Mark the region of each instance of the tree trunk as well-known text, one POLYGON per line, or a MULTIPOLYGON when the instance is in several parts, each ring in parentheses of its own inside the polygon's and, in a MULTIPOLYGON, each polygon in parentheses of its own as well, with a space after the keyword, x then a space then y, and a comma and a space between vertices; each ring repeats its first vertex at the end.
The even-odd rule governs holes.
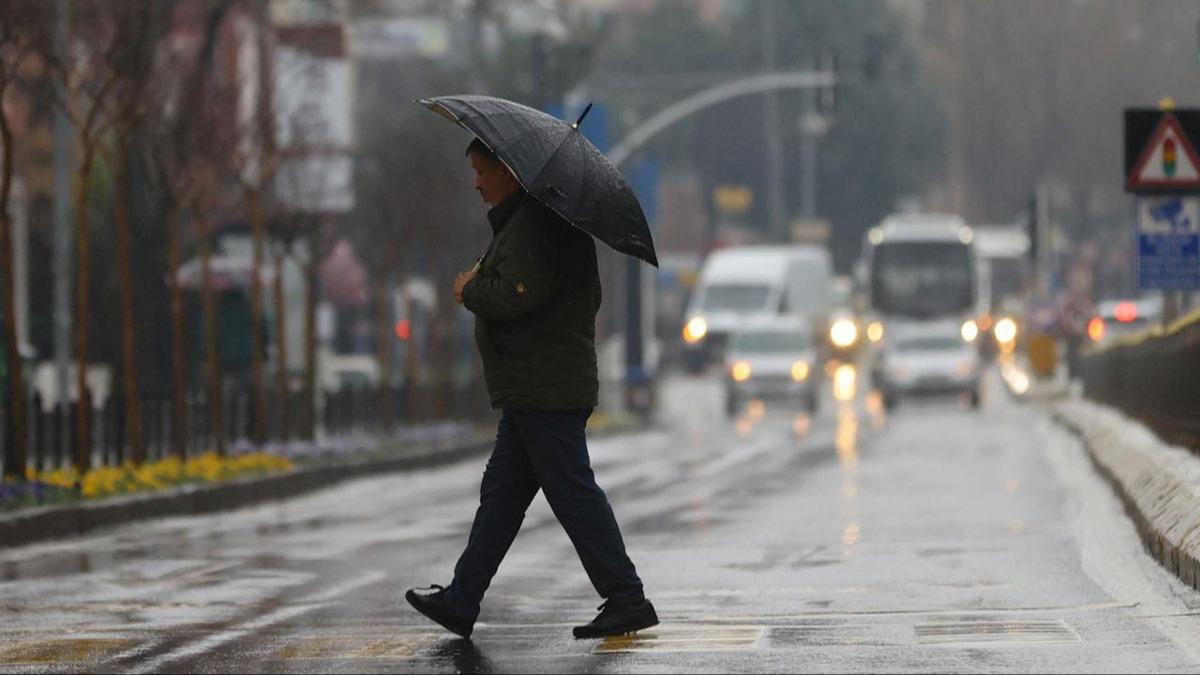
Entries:
MULTIPOLYGON (((432 375, 429 385, 431 389, 426 397, 434 401, 433 412, 435 416, 445 415, 449 409, 451 400, 449 371, 452 359, 447 339, 448 334, 446 316, 449 309, 446 302, 437 302, 431 314, 429 325, 429 359, 432 375)), ((438 284, 438 288, 449 287, 449 284, 438 284)))
POLYGON ((142 435, 142 422, 139 393, 132 276, 131 230, 130 213, 131 191, 128 146, 123 141, 116 155, 116 191, 115 222, 117 238, 117 263, 119 279, 121 310, 123 373, 125 406, 126 439, 130 450, 128 457, 136 465, 141 465, 146 458, 142 435))
POLYGON ((305 327, 305 365, 303 415, 302 432, 305 439, 311 441, 315 440, 316 414, 316 378, 317 362, 316 339, 316 309, 318 297, 318 280, 319 248, 317 239, 318 235, 314 235, 309 247, 309 258, 306 262, 305 272, 306 282, 305 327))
POLYGON ((280 427, 280 440, 286 443, 289 439, 290 425, 290 408, 288 378, 288 357, 286 327, 286 306, 284 293, 283 268, 285 258, 282 249, 275 254, 274 298, 276 310, 275 320, 277 369, 277 393, 280 427))
POLYGON ((13 269, 12 223, 9 210, 13 171, 13 135, 4 112, 0 110, 0 140, 3 144, 3 172, 0 181, 0 266, 3 270, 2 278, 3 286, 4 335, 10 387, 8 392, 13 434, 13 444, 10 454, 4 458, 4 476, 22 480, 26 477, 27 449, 25 389, 21 364, 15 312, 15 280, 13 269))
POLYGON ((206 213, 197 209, 200 215, 201 269, 202 298, 208 390, 208 403, 211 432, 215 446, 213 450, 220 456, 225 455, 225 440, 223 414, 224 407, 220 349, 217 332, 217 311, 212 282, 211 265, 212 245, 211 240, 212 234, 206 213))
POLYGON ((173 198, 166 201, 166 211, 168 235, 169 280, 172 346, 172 387, 170 417, 172 454, 182 460, 186 455, 186 438, 187 416, 186 400, 187 380, 187 367, 184 338, 186 328, 183 306, 183 295, 178 276, 181 253, 181 219, 177 203, 173 198))
POLYGON ((379 280, 375 286, 375 299, 377 334, 377 356, 380 368, 379 404, 381 415, 381 433, 390 434, 393 428, 393 412, 394 406, 392 388, 393 359, 392 314, 390 307, 386 274, 379 274, 379 280))
POLYGON ((417 388, 419 363, 415 333, 416 322, 415 317, 415 302, 406 290, 404 297, 406 305, 406 315, 409 319, 410 331, 409 338, 406 342, 404 354, 404 375, 406 402, 405 409, 409 418, 415 417, 419 398, 417 388))
POLYGON ((78 177, 75 208, 77 223, 76 243, 78 260, 76 290, 77 309, 75 319, 75 349, 77 365, 77 382, 75 467, 80 478, 91 466, 91 435, 89 424, 88 396, 83 395, 87 389, 88 338, 90 307, 90 257, 89 214, 87 208, 89 177, 95 154, 94 145, 85 139, 83 143, 83 155, 78 177))
POLYGON ((251 305, 252 323, 251 332, 252 340, 251 369, 253 392, 253 443, 260 444, 265 441, 266 429, 265 370, 263 357, 264 345, 264 337, 262 333, 263 309, 261 275, 264 254, 265 224, 262 209, 262 191, 256 187, 249 189, 248 194, 253 241, 253 259, 251 277, 251 305))

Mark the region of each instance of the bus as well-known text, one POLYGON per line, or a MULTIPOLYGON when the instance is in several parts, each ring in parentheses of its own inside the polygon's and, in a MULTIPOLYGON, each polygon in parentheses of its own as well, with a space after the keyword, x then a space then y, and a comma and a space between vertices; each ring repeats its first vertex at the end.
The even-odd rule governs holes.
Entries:
POLYGON ((908 344, 937 344, 942 353, 936 357, 931 353, 921 356, 930 362, 953 358, 961 361, 965 354, 973 354, 980 329, 977 321, 984 303, 972 230, 959 216, 938 214, 904 214, 890 216, 866 233, 863 253, 858 270, 867 331, 873 344, 868 356, 872 382, 885 391, 885 401, 904 388, 960 388, 971 395, 972 405, 977 406, 979 401, 977 363, 962 361, 962 378, 931 373, 904 372, 904 377, 914 381, 899 383, 887 364, 897 361, 908 344))
POLYGON ((953 323, 966 342, 974 342, 980 332, 976 319, 983 304, 972 229, 958 216, 937 214, 904 214, 889 216, 878 226, 867 232, 857 278, 872 341, 884 340, 889 329, 913 323, 953 323))

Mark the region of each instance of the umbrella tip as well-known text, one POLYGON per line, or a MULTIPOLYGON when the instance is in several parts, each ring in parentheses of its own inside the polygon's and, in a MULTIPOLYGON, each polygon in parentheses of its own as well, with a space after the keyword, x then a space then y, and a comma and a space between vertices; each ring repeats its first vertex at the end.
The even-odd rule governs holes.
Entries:
POLYGON ((592 108, 593 103, 589 102, 580 115, 576 122, 572 126, 572 128, 577 129, 582 123, 592 108))

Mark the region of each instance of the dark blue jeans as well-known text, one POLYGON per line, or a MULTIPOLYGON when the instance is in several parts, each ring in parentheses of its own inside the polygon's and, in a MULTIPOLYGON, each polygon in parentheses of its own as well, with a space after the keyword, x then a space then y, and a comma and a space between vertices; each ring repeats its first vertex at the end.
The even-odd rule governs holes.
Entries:
POLYGON ((505 409, 501 415, 496 442, 482 479, 481 498, 466 548, 455 567, 454 579, 447 588, 447 600, 461 617, 472 622, 478 617, 481 601, 521 525, 527 509, 540 488, 574 546, 593 586, 601 597, 617 605, 644 599, 642 583, 626 553, 622 537, 606 495, 595 481, 588 454, 585 429, 591 410, 532 412, 505 409))

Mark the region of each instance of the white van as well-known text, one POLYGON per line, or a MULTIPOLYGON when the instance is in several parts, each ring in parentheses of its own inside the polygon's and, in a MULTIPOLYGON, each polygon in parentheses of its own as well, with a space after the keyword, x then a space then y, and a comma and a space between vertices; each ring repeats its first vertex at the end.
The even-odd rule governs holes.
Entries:
POLYGON ((729 335, 748 321, 766 317, 801 316, 815 326, 824 326, 829 311, 831 298, 832 268, 829 253, 824 247, 808 245, 785 246, 745 246, 714 251, 702 266, 685 314, 683 330, 683 355, 685 367, 694 372, 701 370, 707 363, 722 359, 729 335))

